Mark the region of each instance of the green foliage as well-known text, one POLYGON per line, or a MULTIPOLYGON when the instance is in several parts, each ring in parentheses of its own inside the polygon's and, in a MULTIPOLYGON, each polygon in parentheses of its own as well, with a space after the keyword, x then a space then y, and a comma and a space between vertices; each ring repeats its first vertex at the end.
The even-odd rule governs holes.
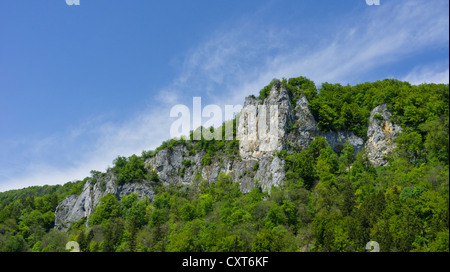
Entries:
MULTIPOLYGON (((375 107, 381 104, 385 103, 393 114, 393 119, 403 127, 411 127, 416 130, 420 124, 435 120, 443 116, 448 116, 448 96, 448 85, 440 84, 425 84, 417 86, 408 83, 395 80, 386 79, 386 80, 360 84, 354 86, 335 84, 323 83, 317 95, 311 95, 307 96, 314 116, 319 126, 323 130, 349 130, 353 132, 364 139, 366 138, 367 124, 370 112, 375 107)), ((377 113, 374 117, 377 121, 382 121, 382 116, 377 113)))
POLYGON ((339 158, 339 163, 338 161, 341 173, 342 172, 346 172, 350 169, 349 168, 353 163, 356 159, 354 148, 352 145, 347 142, 348 143, 345 143, 342 150, 341 149, 341 154, 339 158))
POLYGON ((261 89, 259 94, 258 99, 262 101, 263 100, 268 97, 272 88, 274 84, 279 82, 279 80, 275 79, 273 79, 270 84, 266 85, 263 89, 261 89))
POLYGON ((211 156, 210 153, 206 153, 202 158, 201 161, 201 165, 204 167, 211 164, 212 162, 211 156))
POLYGON ((153 204, 155 208, 160 209, 169 208, 170 206, 170 197, 169 193, 165 192, 163 192, 154 197, 153 204))
POLYGON ((196 209, 194 205, 190 203, 185 203, 182 207, 180 212, 181 212, 180 216, 182 220, 186 221, 190 221, 194 219, 196 216, 196 209))
POLYGON ((285 155, 286 165, 285 164, 286 176, 286 182, 289 184, 298 184, 299 187, 304 187, 308 189, 312 188, 317 178, 325 178, 325 175, 334 173, 337 171, 338 165, 337 157, 326 143, 325 139, 322 137, 317 137, 310 145, 307 150, 299 152, 294 152, 285 155))
POLYGON ((149 219, 149 225, 150 227, 154 227, 159 226, 167 222, 169 213, 168 209, 154 209, 151 213, 149 219))
POLYGON ((276 251, 275 248, 275 242, 276 244, 275 238, 272 232, 272 230, 268 229, 264 229, 258 233, 257 234, 252 244, 252 251, 255 252, 269 252, 276 251))
POLYGON ((186 159, 182 161, 182 165, 186 167, 187 168, 188 168, 192 165, 190 160, 186 159))
POLYGON ((110 193, 109 193, 102 197, 99 201, 99 203, 94 213, 91 215, 90 220, 90 224, 95 225, 101 224, 106 221, 112 218, 119 217, 121 214, 121 208, 119 202, 115 196, 110 193))
MULTIPOLYGON (((323 137, 316 137, 306 150, 281 151, 277 155, 285 161, 285 179, 282 185, 263 192, 257 179, 249 193, 242 193, 239 183, 233 182, 231 176, 220 172, 215 182, 209 183, 200 172, 195 173, 189 186, 175 185, 155 187, 154 199, 140 198, 136 193, 117 199, 115 195, 107 194, 102 198, 89 218, 80 220, 67 231, 54 230, 55 209, 58 203, 70 194, 81 194, 86 183, 96 184, 114 176, 118 183, 153 181, 155 186, 160 177, 144 162, 164 149, 174 149, 182 145, 188 155, 202 154, 201 164, 205 167, 218 162, 225 157, 231 160, 239 159, 239 142, 220 140, 206 141, 203 137, 199 140, 172 139, 165 142, 154 151, 143 151, 142 156, 118 157, 114 162, 114 166, 105 173, 91 171, 91 177, 62 185, 34 187, 0 193, 0 252, 31 251, 35 252, 64 251, 67 241, 77 241, 84 252, 161 251, 221 252, 317 251, 322 252, 365 251, 367 241, 377 241, 384 252, 404 251, 449 252, 449 139, 448 84, 426 84, 415 86, 396 80, 386 80, 349 86, 325 83, 317 90, 313 82, 303 77, 273 81, 261 90, 259 97, 261 101, 268 96, 274 84, 283 84, 290 95, 293 107, 304 94, 309 101, 315 119, 322 130, 349 130, 365 138, 370 110, 384 102, 393 115, 391 119, 402 127, 403 131, 396 141, 397 147, 394 153, 387 157, 389 165, 376 168, 372 166, 364 150, 356 154, 353 146, 346 142, 338 154, 332 151, 323 137)), ((193 161, 184 158, 179 174, 182 176, 193 168, 193 161)), ((248 177, 259 169, 260 165, 257 161, 246 173, 236 173, 248 177)), ((374 120, 384 122, 382 115, 375 115, 374 120)))
POLYGON ((449 160, 449 116, 447 116, 435 119, 435 120, 425 122, 419 126, 420 132, 425 135, 425 140, 423 144, 425 148, 425 152, 427 153, 427 159, 431 161, 437 161, 444 162, 448 164, 449 160))
POLYGON ((412 162, 423 159, 423 151, 424 153, 422 135, 415 131, 411 131, 413 132, 405 132, 398 136, 397 140, 398 150, 398 151, 402 153, 401 155, 407 158, 409 158, 407 159, 412 162))
POLYGON ((291 103, 296 104, 296 102, 300 97, 300 95, 305 95, 308 100, 313 100, 317 95, 317 90, 314 82, 305 77, 301 76, 300 77, 280 80, 276 79, 273 79, 270 84, 261 89, 258 98, 261 101, 268 97, 273 86, 277 84, 281 84, 287 89, 288 93, 291 98, 291 103))
POLYGON ((61 237, 57 235, 55 236, 52 230, 54 226, 54 214, 57 204, 68 195, 79 190, 80 184, 84 184, 83 180, 75 182, 70 182, 63 185, 46 186, 34 186, 19 190, 14 190, 0 193, 0 252, 39 251, 61 251, 61 237))
POLYGON ((383 121, 384 119, 382 115, 378 113, 375 113, 373 117, 374 119, 379 121, 383 121))
MULTIPOLYGON (((117 176, 117 184, 121 185, 127 182, 141 181, 147 178, 147 170, 145 167, 144 161, 142 158, 135 155, 133 155, 128 158, 122 157, 117 157, 114 162, 114 166, 111 171, 117 176)), ((151 173, 150 179, 155 180, 154 173, 151 173)))
POLYGON ((239 189, 239 184, 236 183, 232 181, 231 176, 227 175, 223 173, 219 173, 214 189, 214 195, 217 200, 229 199, 233 199, 241 195, 241 191, 239 189))
POLYGON ((294 100, 294 104, 299 98, 301 94, 305 95, 308 100, 310 101, 316 98, 317 96, 317 90, 314 82, 304 77, 301 76, 296 78, 291 78, 286 82, 285 78, 282 83, 287 86, 287 89, 290 95, 294 100))
POLYGON ((148 173, 148 179, 154 182, 158 182, 159 181, 159 177, 156 171, 152 170, 148 173))
POLYGON ((212 212, 214 201, 214 197, 209 194, 203 194, 199 196, 197 204, 197 214, 202 217, 206 216, 211 210, 212 212))
POLYGON ((70 190, 69 194, 73 194, 77 195, 81 194, 85 184, 89 178, 85 178, 84 180, 74 183, 70 190))
POLYGON ((264 229, 257 233, 253 241, 251 251, 256 252, 289 252, 298 251, 296 244, 295 238, 290 231, 281 226, 279 226, 273 229, 264 229))
POLYGON ((150 204, 146 197, 139 199, 136 193, 132 193, 121 200, 121 205, 123 208, 123 218, 128 222, 135 228, 140 228, 144 226, 147 222, 146 216, 148 208, 150 204))

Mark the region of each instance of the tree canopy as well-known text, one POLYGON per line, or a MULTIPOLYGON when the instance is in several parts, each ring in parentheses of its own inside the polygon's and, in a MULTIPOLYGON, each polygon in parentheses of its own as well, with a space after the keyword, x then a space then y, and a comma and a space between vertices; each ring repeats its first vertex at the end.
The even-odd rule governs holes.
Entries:
MULTIPOLYGON (((273 81, 260 91, 259 100, 266 98, 274 84, 283 84, 290 94, 292 103, 296 103, 302 94, 306 96, 315 118, 322 130, 349 130, 365 138, 370 110, 381 104, 386 104, 393 115, 392 120, 400 125, 403 131, 396 140, 397 147, 387 158, 389 165, 375 168, 371 165, 364 150, 356 154, 351 144, 345 144, 339 153, 334 153, 323 137, 317 137, 306 150, 282 151, 275 155, 285 161, 285 179, 282 185, 263 192, 257 179, 251 192, 243 194, 229 175, 220 172, 215 182, 209 183, 197 172, 189 185, 158 186, 158 173, 150 171, 144 162, 161 150, 183 144, 193 153, 203 151, 202 165, 206 166, 222 155, 238 159, 238 141, 208 140, 202 139, 197 141, 169 140, 154 151, 144 151, 141 156, 117 157, 110 171, 120 185, 129 182, 154 181, 157 191, 153 199, 141 198, 134 193, 120 199, 112 194, 104 195, 89 218, 81 220, 65 232, 53 229, 56 205, 69 194, 80 194, 86 182, 106 174, 96 171, 84 180, 53 186, 38 186, 0 193, 0 251, 64 251, 67 241, 78 241, 81 251, 89 252, 106 251, 160 251, 221 252, 315 251, 320 252, 363 251, 368 241, 378 241, 381 251, 449 251, 449 117, 448 106, 449 84, 423 84, 418 86, 392 79, 360 84, 354 86, 324 83, 318 88, 310 79, 299 77, 273 81)), ((180 175, 191 166, 192 161, 184 160, 180 175)))

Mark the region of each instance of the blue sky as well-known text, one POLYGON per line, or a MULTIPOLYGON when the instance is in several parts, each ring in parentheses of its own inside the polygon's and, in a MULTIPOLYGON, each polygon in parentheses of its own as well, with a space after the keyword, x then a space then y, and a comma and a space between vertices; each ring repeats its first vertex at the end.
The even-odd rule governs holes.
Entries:
POLYGON ((380 6, 368 6, 364 0, 338 1, 302 1, 224 0, 167 1, 81 0, 79 6, 68 6, 64 0, 38 1, 1 0, 0 8, 0 191, 36 185, 59 184, 87 177, 91 169, 104 171, 118 155, 126 156, 155 148, 169 138, 170 125, 174 120, 169 114, 172 106, 183 103, 191 108, 193 95, 202 97, 202 105, 242 104, 245 96, 257 93, 274 78, 306 76, 318 84, 325 82, 352 84, 389 78, 395 78, 417 84, 425 82, 449 83, 449 2, 445 0, 381 0, 380 6))

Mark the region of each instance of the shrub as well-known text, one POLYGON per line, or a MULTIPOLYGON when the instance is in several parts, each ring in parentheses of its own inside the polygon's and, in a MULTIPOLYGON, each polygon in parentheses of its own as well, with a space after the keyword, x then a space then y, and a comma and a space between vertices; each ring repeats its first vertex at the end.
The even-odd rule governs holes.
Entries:
MULTIPOLYGON (((142 158, 135 155, 131 155, 128 159, 124 157, 119 157, 114 161, 115 165, 111 171, 116 174, 117 178, 117 184, 121 185, 127 182, 140 181, 146 179, 147 175, 147 170, 146 170, 144 162, 142 158)), ((153 180, 154 178, 154 174, 150 173, 150 179, 153 180)))

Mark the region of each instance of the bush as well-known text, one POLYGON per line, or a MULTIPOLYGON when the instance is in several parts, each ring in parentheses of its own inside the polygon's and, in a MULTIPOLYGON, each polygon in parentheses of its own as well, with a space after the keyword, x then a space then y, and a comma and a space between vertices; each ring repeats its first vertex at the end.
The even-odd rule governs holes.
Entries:
MULTIPOLYGON (((118 185, 122 185, 127 182, 141 181, 147 178, 147 171, 145 167, 144 161, 142 158, 135 155, 131 155, 128 159, 124 157, 118 157, 114 162, 115 166, 111 171, 116 174, 118 185)), ((154 180, 155 177, 153 173, 150 174, 150 180, 154 180)))

